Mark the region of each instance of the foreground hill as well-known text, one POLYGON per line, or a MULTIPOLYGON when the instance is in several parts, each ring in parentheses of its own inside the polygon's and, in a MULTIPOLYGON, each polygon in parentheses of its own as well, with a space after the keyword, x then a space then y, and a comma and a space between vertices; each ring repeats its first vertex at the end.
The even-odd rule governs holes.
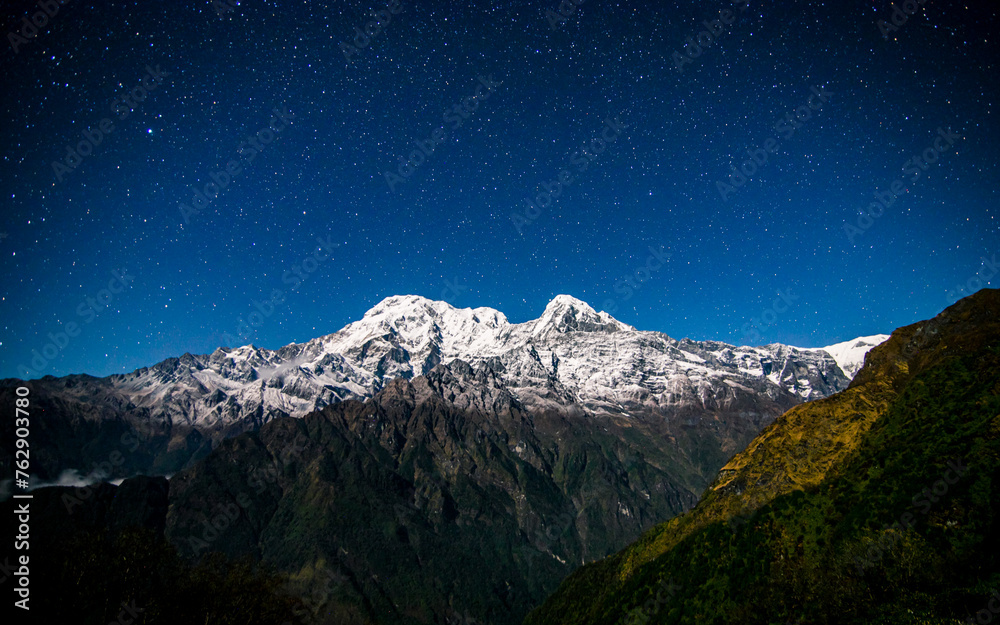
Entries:
POLYGON ((732 459, 692 511, 648 531, 639 541, 611 557, 582 567, 561 584, 559 590, 525 620, 526 625, 639 623, 884 623, 953 622, 975 616, 981 624, 997 618, 1000 582, 1000 290, 984 290, 952 306, 933 319, 902 328, 868 354, 864 366, 847 390, 825 399, 794 407, 762 432, 744 451, 732 459))

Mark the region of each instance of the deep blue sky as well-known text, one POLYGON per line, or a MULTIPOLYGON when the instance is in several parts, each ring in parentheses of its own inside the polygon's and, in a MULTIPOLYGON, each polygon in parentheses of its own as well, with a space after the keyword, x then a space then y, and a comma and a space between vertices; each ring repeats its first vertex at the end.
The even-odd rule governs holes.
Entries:
MULTIPOLYGON (((347 62, 341 46, 370 20, 370 3, 245 0, 220 18, 210 1, 98 2, 71 0, 15 52, 9 38, 0 58, 5 85, 0 174, 0 377, 123 372, 183 353, 210 353, 276 288, 286 297, 244 341, 271 348, 335 331, 390 294, 419 294, 463 307, 494 306, 516 322, 537 317, 552 296, 567 292, 601 309, 613 299, 617 319, 679 337, 818 346, 898 327, 937 314, 1000 248, 997 5, 930 0, 885 41, 876 22, 893 17, 888 1, 750 3, 748 11, 731 1, 655 3, 588 1, 554 29, 545 16, 556 0, 474 2, 410 1, 347 62), (279 105, 295 115, 206 208, 185 222, 179 209, 240 151, 242 141, 266 127, 279 105), (723 200, 715 184, 771 137, 775 151, 746 184, 723 200), (904 177, 907 191, 851 242, 843 229, 880 192, 904 177), (671 57, 726 7, 736 18, 681 72, 671 57), (79 166, 58 178, 51 165, 106 117, 115 127, 79 166), (444 125, 447 139, 392 191, 383 174, 444 125), (604 119, 617 117, 626 128, 581 174, 572 154, 604 130, 604 119), (528 224, 511 218, 565 168, 575 180, 528 224), (903 163, 933 145, 940 126, 960 137, 914 182, 903 163), (113 101, 142 82, 148 66, 169 74, 122 120, 113 101), (833 94, 788 138, 774 124, 808 102, 814 86, 833 94), (475 92, 481 75, 500 84, 457 126, 442 114, 475 92), (292 273, 315 250, 317 237, 339 244, 294 291, 292 273), (672 254, 627 297, 623 281, 646 264, 650 246, 672 254), (134 278, 103 310, 92 312, 86 298, 98 298, 117 269, 134 278), (31 359, 72 321, 80 330, 31 373, 31 359), (778 289, 799 298, 769 314, 778 289)), ((5 7, 4 31, 18 31, 32 3, 5 7)))

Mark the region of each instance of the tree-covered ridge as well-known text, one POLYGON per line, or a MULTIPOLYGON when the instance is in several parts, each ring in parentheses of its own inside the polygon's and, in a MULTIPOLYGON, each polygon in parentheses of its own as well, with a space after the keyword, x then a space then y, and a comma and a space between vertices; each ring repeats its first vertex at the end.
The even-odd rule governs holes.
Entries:
POLYGON ((781 418, 729 464, 697 507, 686 515, 654 528, 626 550, 574 572, 548 601, 525 621, 531 625, 546 623, 937 623, 997 619, 1000 583, 1000 461, 1000 291, 984 290, 933 319, 898 330, 889 341, 872 351, 850 389, 831 398, 797 407, 781 418), (660 591, 665 580, 683 589, 667 597, 660 591))

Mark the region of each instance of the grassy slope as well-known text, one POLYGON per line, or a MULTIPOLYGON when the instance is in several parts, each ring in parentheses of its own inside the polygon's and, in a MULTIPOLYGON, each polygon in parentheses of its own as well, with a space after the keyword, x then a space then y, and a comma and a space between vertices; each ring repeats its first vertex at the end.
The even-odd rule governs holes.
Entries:
POLYGON ((970 615, 987 606, 990 590, 1000 586, 1000 531, 998 527, 1000 428, 1000 291, 988 290, 958 304, 933 320, 897 330, 890 341, 875 350, 849 390, 830 398, 791 409, 728 464, 694 511, 654 528, 623 552, 574 572, 548 601, 528 617, 526 624, 639 622, 690 623, 868 623, 941 622, 970 615), (941 481, 951 461, 969 467, 954 484, 941 481), (666 583, 676 584, 672 597, 666 583))

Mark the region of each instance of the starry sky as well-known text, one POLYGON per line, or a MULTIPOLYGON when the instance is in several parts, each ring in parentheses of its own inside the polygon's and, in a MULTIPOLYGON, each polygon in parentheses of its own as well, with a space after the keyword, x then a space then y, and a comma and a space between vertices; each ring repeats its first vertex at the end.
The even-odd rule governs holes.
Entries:
POLYGON ((493 306, 517 323, 538 317, 554 294, 569 293, 635 327, 699 340, 820 346, 905 325, 934 315, 967 292, 997 284, 995 256, 1000 251, 997 4, 926 0, 909 16, 882 0, 665 2, 514 0, 271 1, 253 0, 106 2, 71 0, 48 17, 32 2, 4 3, 4 21, 0 250, 0 377, 126 372, 173 356, 250 343, 271 349, 334 332, 390 294, 416 294, 462 307, 493 306))

